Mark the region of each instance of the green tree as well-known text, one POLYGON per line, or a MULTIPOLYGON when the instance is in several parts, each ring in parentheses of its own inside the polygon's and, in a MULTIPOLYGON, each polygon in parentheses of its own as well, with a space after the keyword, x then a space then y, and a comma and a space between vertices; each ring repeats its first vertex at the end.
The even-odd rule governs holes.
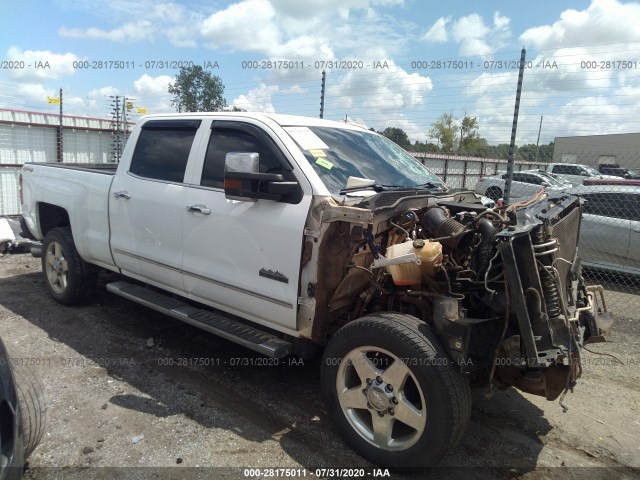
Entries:
POLYGON ((435 152, 433 153, 440 151, 437 145, 431 142, 421 142, 418 140, 416 140, 413 146, 408 150, 415 152, 423 152, 421 153, 430 152, 435 152))
POLYGON ((401 147, 407 149, 411 147, 411 143, 406 132, 403 129, 395 127, 387 127, 380 133, 384 136, 393 141, 401 147))
POLYGON ((180 71, 175 80, 168 88, 168 92, 173 95, 172 105, 180 112, 219 111, 223 109, 226 105, 226 101, 223 96, 224 86, 220 78, 211 74, 198 65, 194 65, 189 67, 181 67, 180 71))
POLYGON ((432 129, 429 131, 428 136, 436 140, 443 152, 448 153, 453 152, 456 141, 456 120, 452 113, 445 113, 440 118, 440 119, 432 124, 432 129))
POLYGON ((460 151, 469 154, 476 154, 481 144, 481 138, 478 131, 479 127, 477 117, 470 117, 465 114, 461 122, 460 135, 460 151))

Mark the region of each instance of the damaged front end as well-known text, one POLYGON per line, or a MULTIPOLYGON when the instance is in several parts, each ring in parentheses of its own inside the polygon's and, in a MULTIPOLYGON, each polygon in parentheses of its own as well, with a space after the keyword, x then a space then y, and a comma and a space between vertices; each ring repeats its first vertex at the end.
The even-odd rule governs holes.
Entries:
POLYGON ((586 287, 581 271, 577 248, 582 208, 579 198, 563 194, 548 198, 542 191, 530 201, 499 209, 485 208, 479 196, 471 192, 432 194, 417 192, 380 192, 353 206, 338 205, 334 200, 325 200, 314 206, 306 233, 302 278, 308 294, 300 299, 299 329, 320 344, 342 325, 372 312, 393 311, 411 314, 432 326, 450 357, 476 386, 491 384, 504 388, 511 386, 552 400, 574 385, 581 374, 580 351, 584 344, 603 341, 613 322, 604 302, 602 287, 586 287))

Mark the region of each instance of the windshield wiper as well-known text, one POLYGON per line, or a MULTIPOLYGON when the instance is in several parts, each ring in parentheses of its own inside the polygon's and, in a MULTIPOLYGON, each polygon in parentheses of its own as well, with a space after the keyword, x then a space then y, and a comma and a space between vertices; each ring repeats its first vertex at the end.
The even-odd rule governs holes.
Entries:
POLYGON ((449 188, 443 183, 436 183, 430 181, 413 188, 416 188, 438 189, 443 191, 449 188))
POLYGON ((414 186, 394 185, 377 184, 364 186, 358 186, 341 189, 339 193, 342 195, 353 192, 365 190, 371 190, 376 192, 393 191, 406 191, 426 189, 436 189, 443 190, 447 187, 443 184, 439 184, 432 182, 427 182, 423 184, 414 186))

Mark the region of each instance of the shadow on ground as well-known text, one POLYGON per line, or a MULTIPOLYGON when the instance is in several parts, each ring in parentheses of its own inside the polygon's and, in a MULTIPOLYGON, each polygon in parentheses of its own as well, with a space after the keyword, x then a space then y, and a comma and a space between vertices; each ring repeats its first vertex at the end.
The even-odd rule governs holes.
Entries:
MULTIPOLYGON (((206 427, 227 429, 252 442, 276 440, 290 457, 309 469, 335 467, 374 468, 344 445, 327 414, 320 395, 319 358, 299 364, 281 360, 278 365, 254 366, 251 362, 263 357, 236 345, 125 300, 102 291, 89 303, 75 307, 64 307, 50 300, 40 273, 34 273, 0 279, 0 304, 47 333, 52 340, 63 343, 78 353, 79 357, 104 363, 108 374, 129 384, 141 393, 113 395, 108 402, 126 409, 160 417, 182 414, 206 427), (146 345, 149 338, 154 338, 153 346, 146 345)), ((511 478, 534 470, 543 444, 541 439, 551 428, 542 411, 515 390, 509 389, 488 400, 479 391, 474 394, 475 404, 469 429, 458 449, 435 470, 415 474, 415 478, 437 478, 473 474, 474 478, 511 478)), ((22 348, 28 354, 28 345, 22 348)))

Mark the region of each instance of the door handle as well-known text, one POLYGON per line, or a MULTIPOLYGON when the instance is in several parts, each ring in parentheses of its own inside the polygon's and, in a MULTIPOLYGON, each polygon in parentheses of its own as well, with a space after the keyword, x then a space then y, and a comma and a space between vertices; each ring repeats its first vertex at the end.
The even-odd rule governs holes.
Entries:
POLYGON ((640 228, 636 228, 632 230, 635 232, 640 233, 640 228))
POLYGON ((196 205, 187 205, 186 209, 187 209, 188 212, 200 213, 205 215, 209 215, 211 213, 211 209, 207 208, 206 205, 198 204, 194 204, 196 205))
POLYGON ((117 198, 131 199, 132 196, 126 191, 118 191, 113 193, 113 196, 117 198))

